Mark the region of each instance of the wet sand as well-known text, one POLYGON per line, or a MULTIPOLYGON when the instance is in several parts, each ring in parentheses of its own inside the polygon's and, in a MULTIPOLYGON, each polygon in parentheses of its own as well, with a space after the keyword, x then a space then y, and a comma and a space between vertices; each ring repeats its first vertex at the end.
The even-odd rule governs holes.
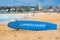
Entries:
MULTIPOLYGON (((29 30, 31 31, 27 30, 21 30, 17 31, 14 29, 12 29, 7 26, 7 22, 2 23, 2 25, 0 22, 0 40, 60 40, 60 14, 42 14, 36 13, 38 14, 31 14, 27 15, 30 16, 26 19, 34 20, 43 21, 50 22, 54 23, 58 25, 57 28, 57 30, 51 30, 39 31, 33 31, 29 30), (34 16, 33 17, 33 15, 34 15, 34 16)), ((1 15, 1 14, 0 13, 0 15, 1 15)), ((19 15, 19 14, 18 13, 18 15, 19 15)))

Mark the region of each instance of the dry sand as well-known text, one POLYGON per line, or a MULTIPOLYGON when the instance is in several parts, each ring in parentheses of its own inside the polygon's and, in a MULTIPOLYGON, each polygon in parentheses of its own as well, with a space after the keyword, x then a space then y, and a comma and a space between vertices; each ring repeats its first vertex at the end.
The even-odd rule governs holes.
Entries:
MULTIPOLYGON (((30 15, 28 16, 32 16, 27 19, 36 20, 45 21, 55 23, 58 25, 57 28, 57 30, 52 30, 40 31, 35 31, 23 30, 16 31, 15 29, 8 28, 7 26, 7 22, 4 22, 2 25, 0 22, 0 40, 60 40, 60 14, 49 14, 51 15, 47 14, 42 14, 36 13, 38 14, 33 14, 36 16, 30 15)), ((18 13, 18 15, 19 15, 19 14, 18 13)))

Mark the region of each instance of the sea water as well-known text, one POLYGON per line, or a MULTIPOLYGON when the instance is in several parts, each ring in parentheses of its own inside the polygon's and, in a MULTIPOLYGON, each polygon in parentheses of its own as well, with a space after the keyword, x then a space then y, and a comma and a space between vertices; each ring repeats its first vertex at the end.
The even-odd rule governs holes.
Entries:
POLYGON ((0 22, 3 22, 12 20, 19 17, 14 16, 0 16, 0 22))

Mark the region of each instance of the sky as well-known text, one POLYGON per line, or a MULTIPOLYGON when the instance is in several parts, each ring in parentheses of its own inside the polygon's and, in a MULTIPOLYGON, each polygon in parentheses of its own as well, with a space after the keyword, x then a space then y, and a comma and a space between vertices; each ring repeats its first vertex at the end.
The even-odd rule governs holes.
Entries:
POLYGON ((0 0, 0 6, 35 6, 39 4, 43 6, 56 6, 60 4, 60 0, 0 0))

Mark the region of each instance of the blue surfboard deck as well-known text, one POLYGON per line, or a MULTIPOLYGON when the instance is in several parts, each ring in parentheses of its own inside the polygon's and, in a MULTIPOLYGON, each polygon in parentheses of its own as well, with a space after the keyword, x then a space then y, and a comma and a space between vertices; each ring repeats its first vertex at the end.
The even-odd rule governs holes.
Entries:
POLYGON ((15 29, 19 29, 28 30, 56 30, 57 28, 57 24, 47 22, 37 21, 32 21, 27 20, 23 21, 16 21, 10 22, 8 23, 8 27, 15 29))

